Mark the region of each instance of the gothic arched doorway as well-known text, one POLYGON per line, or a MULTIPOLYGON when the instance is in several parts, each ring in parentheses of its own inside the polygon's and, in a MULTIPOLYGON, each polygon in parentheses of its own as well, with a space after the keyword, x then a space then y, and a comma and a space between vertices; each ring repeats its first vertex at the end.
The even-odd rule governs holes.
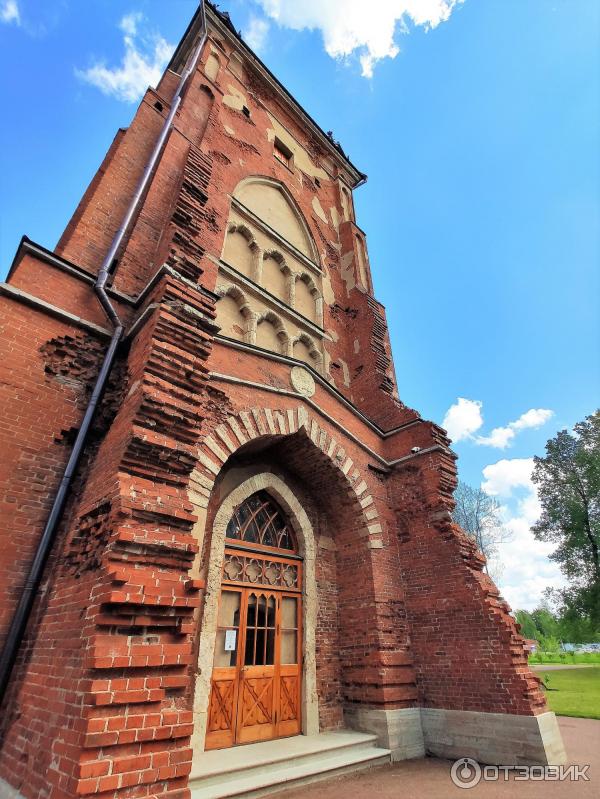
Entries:
POLYGON ((302 639, 302 562, 293 530, 281 508, 266 491, 257 491, 235 507, 226 528, 224 557, 219 604, 205 748, 212 749, 299 734, 301 729, 302 639))

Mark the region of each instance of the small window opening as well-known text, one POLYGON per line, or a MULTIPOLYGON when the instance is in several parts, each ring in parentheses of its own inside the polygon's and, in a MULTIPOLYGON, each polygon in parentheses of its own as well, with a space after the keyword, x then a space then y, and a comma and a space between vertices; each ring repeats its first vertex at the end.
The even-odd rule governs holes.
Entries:
POLYGON ((160 101, 156 101, 154 104, 154 106, 159 112, 163 112, 164 108, 162 103, 160 101))
POLYGON ((293 153, 280 139, 276 137, 274 143, 274 156, 286 166, 291 169, 293 162, 293 153))
POLYGON ((242 108, 242 113, 248 118, 250 118, 250 111, 248 107, 244 105, 242 108))

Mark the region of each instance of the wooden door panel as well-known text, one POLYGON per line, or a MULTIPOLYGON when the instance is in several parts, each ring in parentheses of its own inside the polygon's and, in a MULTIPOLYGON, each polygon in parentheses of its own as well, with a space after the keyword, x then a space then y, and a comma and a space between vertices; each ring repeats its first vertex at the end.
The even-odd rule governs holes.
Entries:
POLYGON ((209 714, 208 730, 211 732, 216 731, 233 730, 234 708, 234 699, 236 683, 235 678, 231 680, 213 681, 211 700, 209 714))
POLYGON ((302 662, 301 639, 301 594, 260 585, 238 586, 223 582, 209 706, 206 740, 206 749, 222 748, 301 733, 301 686, 302 662))
POLYGON ((218 611, 216 636, 207 724, 206 749, 223 748, 235 744, 235 737, 239 680, 239 634, 240 612, 243 596, 242 591, 231 587, 224 587, 221 592, 218 611))
POLYGON ((240 707, 240 725, 243 727, 264 724, 272 724, 274 720, 273 695, 273 676, 258 678, 250 678, 244 677, 242 684, 242 689, 240 707))
POLYGON ((206 749, 221 748, 233 745, 235 741, 235 727, 238 691, 237 670, 227 669, 215 669, 213 673, 207 726, 206 749), (223 674, 218 672, 228 672, 223 674))
POLYGON ((245 626, 244 635, 244 664, 242 668, 237 714, 237 741, 244 742, 263 740, 275 737, 276 731, 275 715, 276 711, 276 659, 277 597, 274 593, 258 589, 254 590, 245 589, 245 601, 243 605, 245 626))
POLYGON ((243 673, 238 704, 238 733, 237 737, 240 742, 248 742, 252 740, 262 740, 273 737, 275 733, 274 680, 274 676, 273 673, 266 675, 254 677, 243 673))
POLYGON ((283 667, 279 679, 278 704, 278 711, 277 715, 278 721, 277 736, 285 736, 297 734, 301 731, 301 679, 300 672, 297 666, 289 667, 283 667))
POLYGON ((297 719, 299 714, 298 699, 298 675, 291 675, 280 677, 280 693, 279 712, 278 717, 280 722, 288 721, 297 719))

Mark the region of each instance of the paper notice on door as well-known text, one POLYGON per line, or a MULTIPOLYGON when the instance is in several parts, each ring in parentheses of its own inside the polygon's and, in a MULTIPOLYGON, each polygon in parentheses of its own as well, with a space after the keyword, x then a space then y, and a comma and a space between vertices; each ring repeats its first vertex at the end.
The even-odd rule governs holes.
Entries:
POLYGON ((225 648, 224 646, 225 651, 235 651, 236 647, 237 630, 226 630, 225 633, 225 648))

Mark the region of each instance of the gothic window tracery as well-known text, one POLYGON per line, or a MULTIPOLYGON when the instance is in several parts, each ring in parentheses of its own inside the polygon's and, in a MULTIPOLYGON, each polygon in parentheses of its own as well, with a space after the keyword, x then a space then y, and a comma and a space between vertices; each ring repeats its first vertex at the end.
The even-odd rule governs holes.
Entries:
POLYGON ((257 546, 275 548, 289 551, 293 553, 297 551, 295 537, 281 509, 266 491, 260 491, 253 494, 236 507, 226 529, 226 538, 257 546))

